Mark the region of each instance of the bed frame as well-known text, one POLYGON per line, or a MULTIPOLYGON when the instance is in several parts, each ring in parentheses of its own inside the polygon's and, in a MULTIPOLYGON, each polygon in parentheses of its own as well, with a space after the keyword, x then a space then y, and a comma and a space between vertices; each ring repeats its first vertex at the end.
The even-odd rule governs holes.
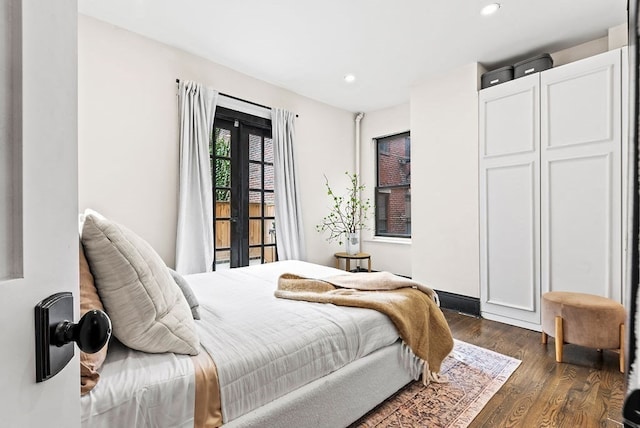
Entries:
POLYGON ((399 341, 393 345, 383 348, 355 361, 328 375, 314 381, 238 418, 222 426, 226 428, 247 427, 296 427, 300 428, 315 427, 346 427, 357 420, 412 380, 401 361, 401 345, 399 341))

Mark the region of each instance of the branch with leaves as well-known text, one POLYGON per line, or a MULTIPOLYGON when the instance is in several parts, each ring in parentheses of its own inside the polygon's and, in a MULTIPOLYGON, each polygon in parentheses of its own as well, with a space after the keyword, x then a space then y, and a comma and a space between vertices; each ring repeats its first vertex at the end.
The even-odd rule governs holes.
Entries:
POLYGON ((360 199, 360 193, 365 189, 365 185, 360 183, 357 174, 353 173, 345 172, 350 181, 350 185, 345 196, 341 196, 334 193, 325 174, 325 186, 327 190, 327 195, 332 199, 332 206, 328 215, 323 218, 321 223, 316 226, 316 230, 321 233, 328 231, 329 235, 327 239, 330 243, 336 239, 341 246, 344 239, 348 238, 349 234, 368 228, 367 223, 369 211, 372 207, 369 199, 364 200, 360 199))

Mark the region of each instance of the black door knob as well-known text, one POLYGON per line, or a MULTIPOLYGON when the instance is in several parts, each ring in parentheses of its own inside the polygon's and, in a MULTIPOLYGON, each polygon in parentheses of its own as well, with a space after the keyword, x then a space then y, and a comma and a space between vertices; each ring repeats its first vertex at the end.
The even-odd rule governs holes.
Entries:
POLYGON ((90 353, 94 353, 102 349, 109 339, 111 335, 112 328, 110 319, 106 313, 100 310, 94 310, 87 311, 81 318, 77 324, 69 321, 64 321, 57 324, 53 329, 51 343, 56 346, 60 347, 72 341, 76 342, 78 346, 83 352, 90 353))

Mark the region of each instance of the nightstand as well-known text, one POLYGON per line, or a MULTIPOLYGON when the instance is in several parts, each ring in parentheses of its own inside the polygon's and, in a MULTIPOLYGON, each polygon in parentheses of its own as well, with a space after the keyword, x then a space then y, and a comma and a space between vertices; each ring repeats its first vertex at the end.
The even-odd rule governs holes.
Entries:
POLYGON ((371 272, 371 255, 366 253, 349 254, 345 252, 339 252, 334 254, 335 260, 335 267, 341 270, 340 264, 340 260, 343 259, 345 260, 345 270, 350 271, 351 260, 362 260, 366 259, 368 262, 368 272, 371 272))

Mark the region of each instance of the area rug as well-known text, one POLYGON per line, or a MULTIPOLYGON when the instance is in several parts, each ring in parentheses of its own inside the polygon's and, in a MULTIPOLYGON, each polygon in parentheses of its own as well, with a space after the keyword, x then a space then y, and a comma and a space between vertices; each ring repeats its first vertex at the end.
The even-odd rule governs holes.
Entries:
POLYGON ((350 428, 379 427, 467 427, 486 404, 507 380, 520 364, 519 360, 455 339, 454 349, 442 364, 441 374, 449 378, 447 383, 431 383, 426 387, 419 381, 412 382, 353 424, 350 428))

